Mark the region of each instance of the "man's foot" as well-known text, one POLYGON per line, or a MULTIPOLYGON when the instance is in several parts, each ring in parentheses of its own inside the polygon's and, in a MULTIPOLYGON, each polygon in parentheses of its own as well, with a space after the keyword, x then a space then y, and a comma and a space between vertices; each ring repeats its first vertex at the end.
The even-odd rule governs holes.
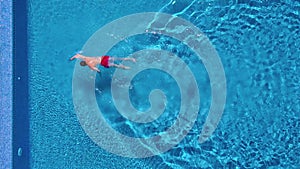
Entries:
POLYGON ((123 59, 127 61, 128 60, 134 62, 136 62, 136 59, 134 58, 125 58, 123 59))

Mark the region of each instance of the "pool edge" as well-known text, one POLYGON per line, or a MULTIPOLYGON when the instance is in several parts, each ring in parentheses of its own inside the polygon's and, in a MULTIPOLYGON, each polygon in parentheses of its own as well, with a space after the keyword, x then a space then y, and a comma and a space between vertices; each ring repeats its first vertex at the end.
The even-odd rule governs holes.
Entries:
POLYGON ((6 18, 1 20, 0 19, 1 31, 0 38, 1 42, 0 51, 1 51, 0 56, 0 73, 1 77, 0 84, 1 88, 0 89, 1 96, 0 103, 0 119, 1 128, 0 129, 0 148, 2 152, 0 155, 0 166, 4 168, 4 169, 8 168, 12 168, 12 85, 12 42, 12 1, 8 0, 0 1, 0 8, 1 6, 0 14, 1 18, 6 18))

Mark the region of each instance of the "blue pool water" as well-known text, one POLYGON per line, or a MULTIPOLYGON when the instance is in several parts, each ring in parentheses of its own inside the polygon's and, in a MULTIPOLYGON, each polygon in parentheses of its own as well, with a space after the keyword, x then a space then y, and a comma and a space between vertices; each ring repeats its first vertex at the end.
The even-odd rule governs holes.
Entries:
MULTIPOLYGON (((264 1, 187 1, 182 0, 174 1, 165 0, 157 2, 113 0, 115 1, 93 0, 83 2, 72 0, 63 2, 56 0, 46 2, 28 0, 28 51, 29 115, 29 168, 300 168, 300 89, 300 57, 300 18, 300 2, 279 0, 270 2, 264 1), (77 118, 72 99, 72 79, 75 62, 68 61, 74 52, 82 49, 87 40, 100 28, 111 21, 130 14, 155 11, 172 14, 189 21, 198 27, 210 40, 218 52, 225 70, 227 85, 227 93, 225 109, 221 121, 216 130, 207 142, 199 144, 197 140, 208 112, 211 102, 210 80, 204 66, 192 50, 179 41, 166 36, 147 34, 134 36, 120 42, 109 51, 109 55, 125 57, 136 51, 147 48, 163 49, 176 54, 187 64, 193 73, 199 87, 200 99, 200 110, 196 121, 191 130, 181 142, 170 150, 162 154, 147 158, 126 158, 115 155, 101 148, 90 139, 82 128, 77 118)), ((159 88, 165 93, 167 100, 166 110, 155 122, 144 124, 128 121, 118 113, 112 102, 110 83, 115 69, 102 69, 102 77, 97 74, 95 84, 97 102, 108 124, 121 133, 133 137, 150 137, 163 131, 173 123, 177 116, 180 108, 180 92, 175 80, 169 75, 159 70, 145 70, 133 78, 130 98, 133 106, 142 111, 149 108, 148 96, 151 90, 159 88)), ((106 44, 106 38, 99 42, 99 46, 106 44)), ((15 164, 21 168, 23 163, 15 164)))

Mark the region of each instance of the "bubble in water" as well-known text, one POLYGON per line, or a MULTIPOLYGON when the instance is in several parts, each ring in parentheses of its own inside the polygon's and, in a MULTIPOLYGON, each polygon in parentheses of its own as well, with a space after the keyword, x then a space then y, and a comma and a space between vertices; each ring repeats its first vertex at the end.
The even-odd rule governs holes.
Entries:
POLYGON ((18 155, 19 157, 22 156, 22 148, 18 148, 18 155))

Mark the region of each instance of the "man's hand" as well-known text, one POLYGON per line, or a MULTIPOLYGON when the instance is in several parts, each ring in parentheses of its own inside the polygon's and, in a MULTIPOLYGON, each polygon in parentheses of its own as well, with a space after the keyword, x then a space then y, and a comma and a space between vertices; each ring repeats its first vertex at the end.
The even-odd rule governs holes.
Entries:
POLYGON ((91 69, 97 71, 98 73, 102 72, 96 67, 90 67, 91 69))
POLYGON ((79 54, 77 54, 70 58, 71 61, 75 59, 76 58, 83 59, 88 58, 84 56, 79 54))
POLYGON ((70 58, 70 61, 74 60, 75 58, 79 58, 77 57, 79 56, 75 55, 74 56, 70 58))

